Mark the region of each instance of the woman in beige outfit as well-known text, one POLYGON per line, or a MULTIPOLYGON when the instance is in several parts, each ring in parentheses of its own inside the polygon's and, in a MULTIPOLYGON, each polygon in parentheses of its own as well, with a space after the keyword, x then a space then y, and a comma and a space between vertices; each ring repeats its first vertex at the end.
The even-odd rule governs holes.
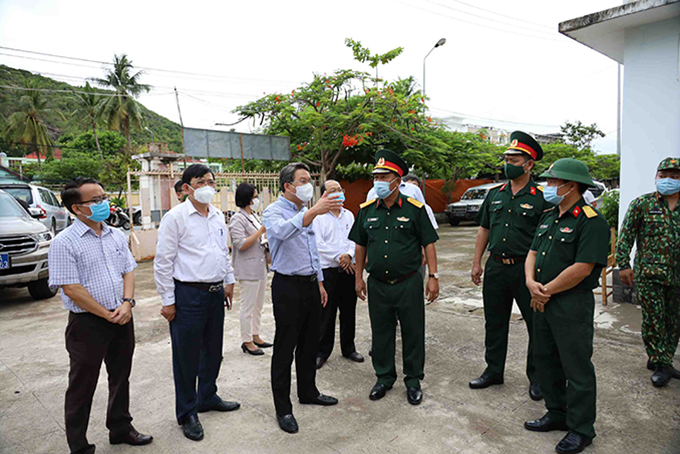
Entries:
POLYGON ((260 338, 261 315, 264 301, 267 280, 265 227, 261 223, 254 212, 259 206, 258 192, 254 185, 243 183, 238 186, 235 196, 235 201, 240 210, 232 216, 229 227, 233 249, 232 261, 234 270, 234 275, 240 286, 240 321, 243 352, 253 355, 264 355, 262 348, 267 348, 273 346, 260 338))

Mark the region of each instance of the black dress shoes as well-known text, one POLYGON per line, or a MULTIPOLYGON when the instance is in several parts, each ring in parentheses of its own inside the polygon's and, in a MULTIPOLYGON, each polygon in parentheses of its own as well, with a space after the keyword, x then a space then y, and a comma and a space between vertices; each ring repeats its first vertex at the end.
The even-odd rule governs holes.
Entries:
POLYGON ((129 431, 120 433, 110 433, 109 436, 110 444, 127 444, 133 446, 137 446, 146 445, 152 443, 153 437, 149 435, 141 434, 132 427, 129 431))
POLYGON ((324 394, 320 394, 312 400, 306 401, 300 400, 300 404, 313 405, 328 406, 332 406, 338 404, 338 399, 330 396, 322 395, 324 394))
POLYGON ((321 357, 317 357, 316 360, 316 369, 320 369, 325 363, 327 359, 321 357))
POLYGON ((537 420, 528 421, 524 423, 524 428, 530 431, 541 432, 557 431, 555 430, 565 431, 569 431, 565 420, 554 420, 548 413, 541 418, 537 420))
MULTIPOLYGON (((680 379, 680 371, 679 371, 672 366, 670 366, 671 370, 671 374, 672 378, 679 379, 680 379)), ((657 367, 656 366, 656 365, 649 360, 647 362, 647 369, 651 371, 655 371, 657 367)))
POLYGON ((579 453, 583 451, 587 446, 591 445, 592 440, 584 436, 572 431, 570 431, 558 444, 555 449, 557 453, 564 454, 568 454, 579 453))
POLYGON ((386 392, 392 388, 392 386, 388 386, 384 384, 376 384, 372 389, 369 395, 369 399, 375 401, 382 399, 385 396, 386 392))
POLYGON ((529 393, 530 397, 533 401, 539 401, 543 399, 542 391, 540 385, 536 384, 531 384, 529 389, 529 393))
POLYGON ((493 385, 499 385, 504 383, 503 376, 492 376, 485 373, 476 379, 472 380, 469 384, 470 389, 483 389, 493 385))
POLYGON ((298 432, 299 428, 296 420, 292 414, 281 416, 277 415, 277 419, 280 427, 285 432, 293 434, 298 432))
POLYGON ((345 357, 348 359, 355 362, 360 363, 364 362, 364 357, 356 351, 345 357))
POLYGON ((273 346, 273 344, 268 342, 256 343, 258 342, 253 342, 254 344, 260 348, 269 348, 273 346))
POLYGON ((229 412, 236 410, 240 408, 240 404, 236 402, 223 401, 222 399, 217 396, 215 396, 217 400, 216 402, 208 405, 201 406, 196 410, 200 413, 211 411, 229 412))
POLYGON ((408 402, 412 405, 418 405, 422 402, 423 394, 421 388, 410 387, 408 388, 407 389, 407 398, 408 402))
POLYGON ((254 356, 260 356, 265 354, 264 351, 259 348, 255 349, 257 350, 249 350, 245 343, 242 343, 241 348, 245 354, 246 353, 247 353, 254 356))
POLYGON ((655 371, 651 378, 652 384, 656 387, 661 387, 666 386, 671 379, 673 375, 673 370, 670 366, 663 367, 658 365, 655 371))
POLYGON ((191 415, 184 420, 183 425, 183 432, 186 438, 195 441, 201 441, 204 437, 204 432, 201 424, 197 416, 191 415))

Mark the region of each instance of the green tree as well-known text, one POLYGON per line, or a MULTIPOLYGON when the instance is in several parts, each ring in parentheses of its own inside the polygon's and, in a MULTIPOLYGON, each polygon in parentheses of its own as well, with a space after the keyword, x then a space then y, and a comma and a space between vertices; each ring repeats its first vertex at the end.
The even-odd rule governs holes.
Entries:
POLYGON ((3 132, 3 136, 8 142, 19 143, 25 145, 27 149, 35 151, 38 159, 38 168, 42 169, 40 154, 43 152, 47 159, 51 158, 53 142, 46 125, 43 120, 44 116, 53 111, 49 106, 47 98, 38 89, 37 83, 32 80, 24 80, 24 87, 27 93, 21 97, 20 104, 20 110, 10 115, 5 125, 3 132))
POLYGON ((584 125, 581 121, 577 121, 574 123, 566 122, 560 129, 563 136, 564 143, 571 145, 580 150, 586 149, 591 150, 592 148, 592 141, 599 137, 603 137, 606 135, 600 130, 599 130, 596 123, 594 123, 589 126, 584 125))
POLYGON ((361 43, 350 38, 348 38, 344 41, 346 46, 352 49, 354 57, 354 59, 362 63, 368 62, 370 67, 375 69, 376 73, 375 78, 375 83, 379 82, 378 75, 378 65, 385 65, 400 55, 403 51, 403 47, 398 47, 383 54, 371 54, 370 50, 362 45, 361 43))
POLYGON ((96 92, 94 88, 90 86, 88 81, 81 91, 72 94, 78 104, 78 108, 74 111, 72 115, 83 120, 86 125, 86 133, 91 126, 94 138, 96 148, 100 155, 101 160, 104 157, 100 147, 99 140, 97 134, 97 123, 102 115, 102 107, 104 102, 104 98, 96 92))
POLYGON ((126 54, 114 56, 113 68, 107 71, 104 78, 93 79, 98 85, 113 89, 116 95, 108 98, 103 105, 103 117, 111 130, 120 130, 126 138, 127 142, 126 150, 129 155, 132 151, 131 132, 131 127, 142 129, 144 122, 141 106, 136 100, 139 95, 150 90, 150 86, 139 82, 144 71, 133 72, 133 66, 126 54))
POLYGON ((58 183, 72 180, 78 177, 99 177, 103 169, 103 162, 96 154, 83 152, 63 151, 61 160, 54 160, 45 163, 40 174, 40 179, 46 181, 58 183))
MULTIPOLYGON (((117 154, 125 150, 126 140, 118 131, 103 131, 98 136, 98 142, 100 145, 99 151, 101 156, 108 157, 117 154)), ((69 141, 62 143, 65 149, 90 153, 94 151, 96 146, 94 132, 86 132, 74 137, 69 141)))

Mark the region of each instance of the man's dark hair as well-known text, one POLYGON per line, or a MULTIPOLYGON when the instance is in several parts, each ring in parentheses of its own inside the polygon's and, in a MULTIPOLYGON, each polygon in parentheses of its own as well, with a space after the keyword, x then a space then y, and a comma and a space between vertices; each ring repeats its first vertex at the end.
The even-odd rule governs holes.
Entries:
POLYGON ((81 202, 80 187, 86 184, 98 184, 104 189, 104 185, 94 178, 78 177, 76 179, 66 184, 61 193, 61 199, 63 204, 71 213, 76 214, 72 209, 72 205, 81 202))
POLYGON ((235 202, 238 207, 243 208, 249 206, 252 200, 256 190, 255 186, 249 183, 242 183, 236 188, 235 198, 235 202))
POLYGON ((280 175, 280 183, 281 191, 285 192, 284 184, 289 183, 293 183, 295 179, 295 175, 296 171, 301 169, 309 172, 310 171, 309 167, 305 164, 300 162, 296 162, 288 165, 281 170, 280 175))
POLYGON ((578 183, 578 190, 580 194, 584 194, 589 188, 590 190, 590 186, 582 183, 578 183))
POLYGON ((207 166, 203 164, 193 164, 188 167, 184 170, 182 177, 182 182, 190 186, 192 178, 200 178, 209 173, 210 173, 214 179, 214 172, 207 166))
POLYGON ((174 188, 174 189, 177 194, 181 194, 182 193, 183 181, 181 180, 179 180, 175 183, 174 188))
POLYGON ((422 186, 422 182, 420 178, 414 174, 410 174, 405 175, 402 180, 404 182, 412 181, 416 182, 419 188, 422 186))

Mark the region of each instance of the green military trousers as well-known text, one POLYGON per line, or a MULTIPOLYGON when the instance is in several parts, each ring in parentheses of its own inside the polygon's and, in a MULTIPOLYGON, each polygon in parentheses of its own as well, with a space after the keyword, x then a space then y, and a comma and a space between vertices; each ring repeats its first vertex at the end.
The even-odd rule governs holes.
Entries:
POLYGON ((591 439, 595 437, 594 424, 596 417, 596 379, 594 367, 592 363, 594 326, 594 297, 592 291, 586 291, 554 295, 545 306, 545 312, 534 312, 534 360, 548 412, 556 421, 566 421, 569 429, 591 439))
POLYGON ((636 282, 638 299, 642 309, 642 337, 651 363, 661 366, 671 366, 678 345, 680 316, 680 287, 660 284, 639 278, 636 282))
POLYGON ((528 342, 526 372, 531 384, 538 384, 533 357, 533 311, 531 307, 531 295, 526 286, 525 279, 524 263, 519 263, 512 265, 505 265, 489 257, 486 263, 483 285, 484 314, 485 318, 485 358, 487 367, 484 373, 493 376, 503 376, 507 353, 509 325, 513 303, 513 300, 517 302, 528 331, 528 342))
POLYGON ((398 319, 401 328, 404 380, 407 387, 420 387, 420 382, 424 377, 425 343, 425 314, 422 275, 416 273, 400 283, 393 284, 385 283, 369 276, 367 285, 369 313, 372 330, 372 360, 378 384, 383 384, 391 387, 395 383, 397 376, 395 362, 396 324, 398 319))

